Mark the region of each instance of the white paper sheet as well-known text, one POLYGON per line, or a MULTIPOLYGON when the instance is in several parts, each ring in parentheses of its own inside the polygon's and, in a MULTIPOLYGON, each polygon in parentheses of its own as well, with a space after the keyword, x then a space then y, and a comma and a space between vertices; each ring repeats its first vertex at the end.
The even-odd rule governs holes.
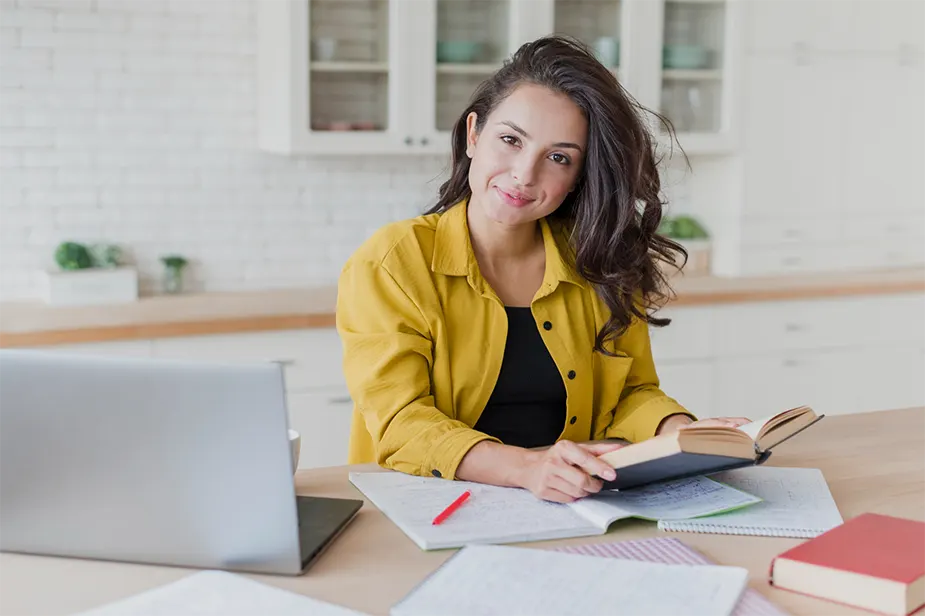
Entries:
POLYGON ((188 576, 177 581, 80 614, 75 616, 363 616, 361 613, 257 582, 243 576, 222 571, 203 571, 188 576))
POLYGON ((690 521, 689 528, 673 523, 660 524, 665 530, 692 530, 696 532, 801 537, 813 537, 841 524, 843 520, 820 469, 784 468, 761 466, 733 470, 711 475, 715 479, 762 498, 762 502, 740 510, 690 521))
POLYGON ((465 482, 412 476, 395 472, 371 472, 367 473, 349 473, 350 481, 412 539, 423 549, 438 549, 444 547, 456 547, 470 543, 510 542, 602 534, 603 530, 598 528, 565 505, 542 501, 526 490, 465 482), (473 493, 470 499, 442 524, 433 527, 432 520, 467 489, 473 493))
POLYGON ((677 566, 502 546, 466 546, 421 585, 390 610, 392 616, 510 615, 515 614, 570 616, 586 616, 590 614, 688 614, 725 616, 731 613, 746 584, 748 572, 743 568, 693 565, 677 566))

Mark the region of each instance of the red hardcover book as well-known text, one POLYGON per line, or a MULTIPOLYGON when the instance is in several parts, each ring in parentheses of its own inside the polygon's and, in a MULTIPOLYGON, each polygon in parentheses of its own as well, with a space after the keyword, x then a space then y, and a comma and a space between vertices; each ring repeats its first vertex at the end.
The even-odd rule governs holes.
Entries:
POLYGON ((925 605, 925 523, 878 514, 868 513, 856 517, 833 529, 779 555, 771 562, 770 583, 776 587, 882 613, 906 616, 925 605))

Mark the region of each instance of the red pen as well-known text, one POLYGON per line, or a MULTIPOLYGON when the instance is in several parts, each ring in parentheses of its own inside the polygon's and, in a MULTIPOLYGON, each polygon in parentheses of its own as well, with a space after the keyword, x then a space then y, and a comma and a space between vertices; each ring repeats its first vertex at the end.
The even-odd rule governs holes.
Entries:
POLYGON ((443 522, 463 504, 467 501, 471 494, 470 490, 466 490, 444 510, 433 519, 432 525, 437 525, 443 522))

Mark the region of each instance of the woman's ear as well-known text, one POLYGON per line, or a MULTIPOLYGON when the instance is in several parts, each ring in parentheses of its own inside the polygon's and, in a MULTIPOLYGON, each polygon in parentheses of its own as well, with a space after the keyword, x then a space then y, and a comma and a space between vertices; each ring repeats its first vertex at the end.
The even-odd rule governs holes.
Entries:
POLYGON ((467 117, 466 122, 467 132, 466 130, 467 138, 467 142, 466 155, 471 159, 474 154, 475 146, 478 138, 477 125, 478 115, 474 112, 470 112, 467 117))

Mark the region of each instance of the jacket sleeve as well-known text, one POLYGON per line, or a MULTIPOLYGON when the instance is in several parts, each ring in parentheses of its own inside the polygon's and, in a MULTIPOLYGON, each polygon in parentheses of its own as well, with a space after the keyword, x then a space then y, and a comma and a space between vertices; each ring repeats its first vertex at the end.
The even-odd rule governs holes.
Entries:
POLYGON ((634 443, 653 437, 661 421, 671 415, 684 414, 696 420, 695 416, 659 388, 659 381, 652 356, 648 325, 645 321, 637 319, 617 342, 617 351, 633 359, 611 423, 606 432, 606 438, 622 438, 634 443))
POLYGON ((411 474, 452 479, 461 460, 474 445, 483 440, 497 440, 450 417, 436 407, 431 387, 433 348, 427 319, 406 291, 383 266, 376 262, 348 262, 341 274, 338 287, 336 325, 344 349, 344 370, 347 386, 374 444, 377 462, 383 467, 411 474))

